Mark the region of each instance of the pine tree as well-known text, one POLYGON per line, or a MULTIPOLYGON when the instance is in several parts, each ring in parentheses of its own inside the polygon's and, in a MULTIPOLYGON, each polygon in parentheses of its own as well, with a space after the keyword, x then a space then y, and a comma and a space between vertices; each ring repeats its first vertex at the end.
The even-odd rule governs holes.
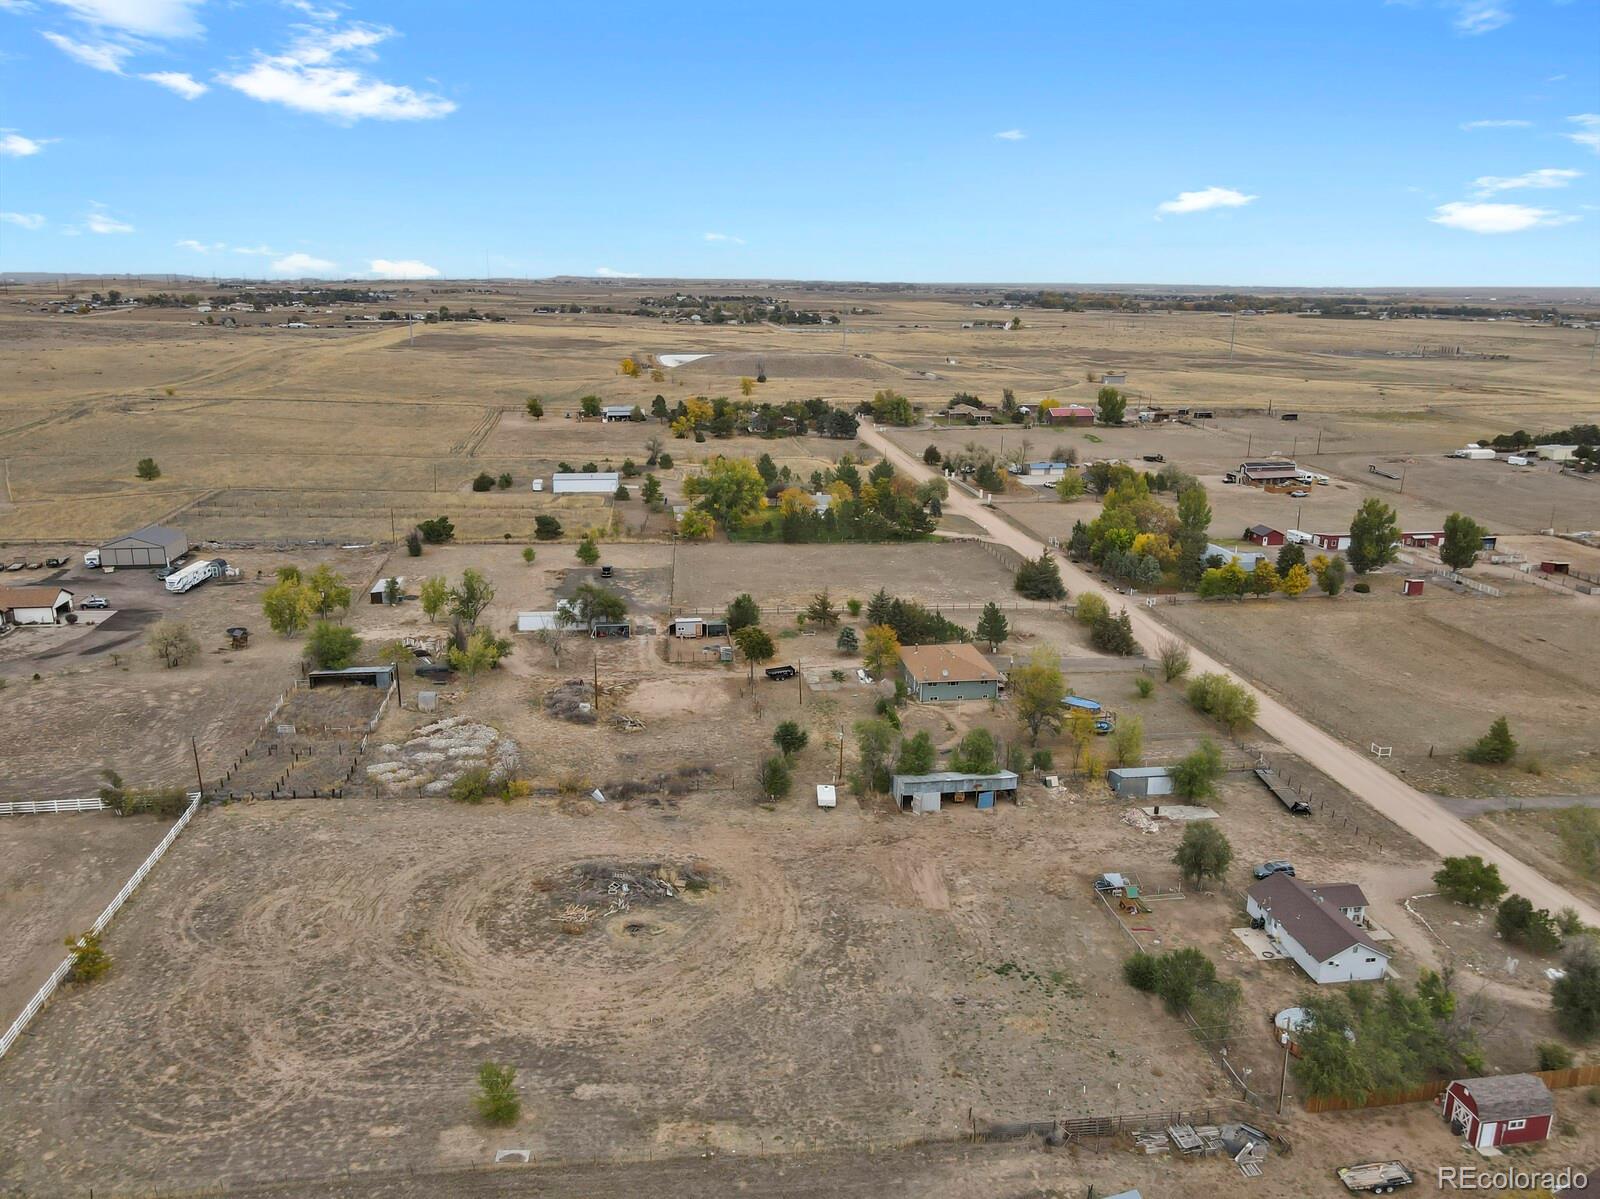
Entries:
POLYGON ((996 652, 1001 644, 1006 641, 1009 635, 1009 623, 995 602, 990 602, 985 605, 976 626, 976 634, 979 640, 989 642, 990 652, 996 652))

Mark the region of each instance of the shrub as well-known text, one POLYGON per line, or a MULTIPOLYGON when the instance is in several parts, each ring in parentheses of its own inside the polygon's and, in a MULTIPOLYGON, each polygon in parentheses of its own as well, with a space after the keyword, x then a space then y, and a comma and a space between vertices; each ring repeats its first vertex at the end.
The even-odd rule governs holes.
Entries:
POLYGON ((1258 706, 1257 697, 1242 684, 1219 673, 1206 673, 1193 680, 1189 686, 1187 697, 1193 707, 1214 719, 1231 733, 1236 733, 1249 725, 1256 717, 1258 706))
POLYGON ((1147 676, 1142 675, 1135 677, 1135 688, 1139 698, 1147 698, 1152 694, 1154 687, 1154 681, 1147 676))
POLYGON ((1061 600, 1066 598, 1067 592, 1060 575, 1059 566, 1046 550, 1038 559, 1025 561, 1018 567, 1014 579, 1014 589, 1027 598, 1038 600, 1061 600))
POLYGON ((101 935, 87 929, 79 937, 67 937, 65 944, 71 951, 72 964, 66 977, 66 981, 73 984, 87 984, 106 974, 111 969, 111 960, 101 945, 101 935))
POLYGON ((1039 748, 1032 751, 1031 762, 1032 768, 1041 772, 1049 771, 1053 765, 1053 753, 1049 749, 1039 748))
POLYGON ((576 557, 586 566, 594 566, 600 558, 600 551, 591 537, 585 536, 580 542, 576 550, 576 557))
POLYGON ((1155 993, 1158 979, 1157 959, 1153 956, 1141 951, 1125 960, 1123 968, 1124 978, 1128 985, 1141 992, 1155 993))
POLYGON ((770 800, 780 799, 789 793, 792 785, 792 776, 788 766, 782 757, 772 757, 764 760, 759 769, 759 785, 764 796, 770 800))
POLYGON ((1128 613, 1124 610, 1114 617, 1107 614, 1095 621, 1091 628, 1090 644, 1101 652, 1125 656, 1134 656, 1140 653, 1141 649, 1133 633, 1128 613))
POLYGON ((1167 638, 1159 642, 1158 651, 1164 678, 1171 683, 1184 676, 1190 668, 1190 657, 1188 649, 1175 639, 1167 638))
POLYGON ((1179 798, 1189 800, 1204 798, 1213 794, 1215 781, 1222 775, 1221 749, 1212 741, 1205 739, 1197 749, 1174 765, 1171 771, 1175 793, 1179 798))
POLYGON ((488 1123, 498 1126, 506 1126, 516 1123, 520 1116, 520 1101, 515 1084, 516 1071, 512 1066, 486 1062, 478 1070, 479 1093, 477 1099, 477 1106, 480 1114, 488 1123))
POLYGON ((1103 597, 1093 592, 1084 592, 1079 595, 1074 608, 1074 616, 1079 623, 1092 626, 1098 621, 1109 614, 1109 605, 1103 597))
POLYGON ((522 548, 521 554, 525 563, 532 564, 536 559, 536 551, 532 546, 522 548))
POLYGON ((1371 590, 1371 585, 1364 581, 1359 581, 1352 585, 1351 589, 1354 593, 1363 594, 1369 594, 1371 590))
POLYGON ((454 525, 445 515, 419 522, 417 529, 423 541, 429 544, 443 544, 452 540, 454 536, 454 525))
POLYGON ((535 516, 535 536, 537 540, 544 541, 556 540, 562 537, 563 533, 561 522, 555 517, 545 514, 535 516))
POLYGON ((496 483, 499 489, 509 489, 513 483, 513 476, 508 472, 502 472, 497 478, 496 483))
POLYGON ((420 533, 414 529, 405 535, 405 544, 408 556, 415 557, 421 556, 423 543, 420 533))
POLYGON ((1233 857, 1231 846, 1226 837, 1214 821, 1203 821, 1188 824, 1172 859, 1188 882, 1197 885, 1208 879, 1223 880, 1233 857))
POLYGON ((449 793, 453 802, 475 805, 480 804, 496 792, 489 768, 480 766, 470 769, 460 776, 452 786, 449 793))
POLYGON ((485 471, 478 474, 472 481, 472 488, 474 492, 487 492, 493 489, 495 485, 495 477, 485 471))
POLYGON ((319 621, 312 626, 306 642, 306 654, 319 669, 337 669, 350 665, 360 648, 361 640, 350 627, 325 621, 319 621))
POLYGON ((146 457, 139 460, 136 467, 136 473, 139 480, 152 481, 161 477, 162 471, 153 458, 146 457))
POLYGON ((1463 756, 1467 761, 1477 764, 1495 765, 1509 762, 1515 754, 1517 743, 1511 733, 1505 715, 1495 718, 1488 732, 1464 752, 1463 756))
POLYGON ((1538 953, 1551 953, 1561 947, 1561 936, 1547 909, 1536 909, 1531 901, 1522 896, 1514 894, 1504 899, 1499 905, 1496 916, 1496 929, 1507 941, 1538 953))
POLYGON ((1600 1030, 1600 947, 1592 937, 1579 937, 1569 944, 1562 962, 1564 977, 1556 980, 1552 990, 1552 1001, 1559 1027, 1570 1036, 1586 1040, 1600 1030))
POLYGON ((1538 1071, 1564 1070, 1573 1066, 1575 1059, 1572 1049, 1559 1042, 1541 1042, 1536 1047, 1538 1071))

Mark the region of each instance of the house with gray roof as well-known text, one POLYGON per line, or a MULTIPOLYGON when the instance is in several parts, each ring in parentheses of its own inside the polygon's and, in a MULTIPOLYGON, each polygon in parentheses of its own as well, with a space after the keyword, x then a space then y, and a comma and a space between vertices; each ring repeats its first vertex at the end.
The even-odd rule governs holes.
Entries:
POLYGON ((1375 942, 1364 927, 1368 900, 1356 884, 1313 885, 1281 872, 1256 883, 1246 892, 1246 909, 1278 949, 1294 960, 1318 984, 1381 979, 1387 973, 1390 954, 1375 942))

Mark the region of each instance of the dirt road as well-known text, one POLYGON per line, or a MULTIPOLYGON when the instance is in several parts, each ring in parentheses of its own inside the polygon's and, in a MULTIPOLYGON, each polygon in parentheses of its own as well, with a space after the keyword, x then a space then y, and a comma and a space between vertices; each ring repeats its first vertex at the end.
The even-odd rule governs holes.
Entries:
MULTIPOLYGON (((1548 879, 1451 814, 1435 800, 1403 782, 1368 757, 1364 749, 1346 745, 1261 690, 1250 678, 1209 656, 1136 605, 1127 609, 1135 635, 1148 650, 1165 638, 1187 645, 1195 672, 1217 671, 1248 685, 1259 699, 1258 726, 1301 758, 1336 781, 1442 857, 1474 854, 1497 865, 1508 888, 1553 912, 1565 907, 1575 908, 1586 924, 1600 924, 1600 910, 1548 879)), ((996 541, 1032 558, 1045 552, 1046 547, 958 488, 952 488, 943 511, 975 521, 996 541)), ((859 440, 884 454, 897 469, 918 480, 934 477, 934 470, 896 446, 865 419, 860 425, 859 440)), ((1082 569, 1061 557, 1062 576, 1071 592, 1098 591, 1115 607, 1125 606, 1128 601, 1082 569)))

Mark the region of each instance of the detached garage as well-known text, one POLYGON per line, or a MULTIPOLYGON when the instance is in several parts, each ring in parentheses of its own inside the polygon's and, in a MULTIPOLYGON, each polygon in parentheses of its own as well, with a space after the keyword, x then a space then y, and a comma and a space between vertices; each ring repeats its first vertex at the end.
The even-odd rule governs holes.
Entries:
POLYGON ((151 525, 106 543, 99 549, 99 566, 104 567, 167 567, 188 552, 190 547, 185 534, 179 530, 165 526, 151 525))
POLYGON ((72 592, 53 586, 34 586, 30 587, 0 587, 0 624, 30 625, 59 624, 72 609, 72 592))

